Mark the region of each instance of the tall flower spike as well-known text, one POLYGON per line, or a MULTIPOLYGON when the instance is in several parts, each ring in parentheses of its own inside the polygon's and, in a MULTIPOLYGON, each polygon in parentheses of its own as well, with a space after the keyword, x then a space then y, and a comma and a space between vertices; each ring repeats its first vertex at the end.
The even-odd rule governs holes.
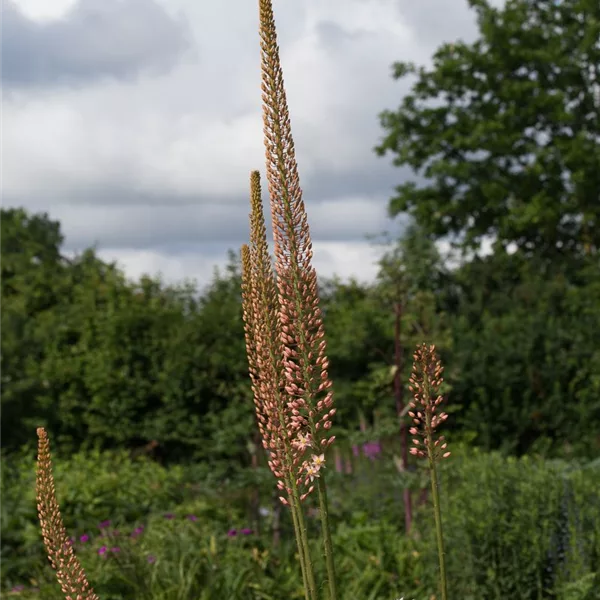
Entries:
POLYGON ((293 442, 296 433, 288 395, 283 377, 283 347, 280 336, 279 302, 271 260, 268 250, 260 185, 260 176, 257 170, 251 173, 251 212, 250 217, 251 245, 242 247, 242 290, 246 340, 249 368, 259 429, 264 447, 269 452, 269 466, 278 480, 278 487, 287 494, 283 498, 287 504, 293 487, 298 487, 300 464, 293 442))
POLYGON ((242 300, 249 368, 258 423, 263 445, 269 456, 269 467, 278 480, 277 486, 285 495, 280 497, 281 502, 291 508, 307 600, 315 600, 316 588, 311 558, 307 546, 304 517, 299 503, 313 490, 312 485, 303 493, 299 474, 300 461, 293 447, 294 427, 288 394, 285 389, 283 374, 283 346, 280 338, 279 301, 267 243, 261 194, 259 172, 251 173, 251 212, 250 216, 251 246, 242 246, 242 300))
POLYGON ((37 505, 44 543, 51 563, 56 572, 56 577, 67 600, 99 600, 88 582, 84 570, 76 556, 67 536, 56 497, 52 468, 49 441, 45 428, 38 428, 38 460, 36 484, 37 505))
POLYGON ((446 452, 447 444, 444 440, 444 436, 435 439, 436 428, 447 419, 448 415, 443 412, 438 412, 438 408, 443 401, 443 397, 437 393, 443 380, 442 376, 443 368, 436 354, 434 345, 429 346, 423 344, 416 349, 414 356, 413 370, 409 382, 409 388, 415 396, 409 404, 411 410, 407 413, 413 420, 413 427, 408 431, 414 436, 411 454, 422 457, 428 456, 433 460, 450 457, 450 452, 446 452))
POLYGON ((294 464, 300 464, 302 471, 295 483, 310 487, 301 500, 313 489, 312 483, 316 478, 330 600, 337 600, 337 592, 331 533, 329 525, 327 495, 324 473, 326 448, 333 443, 335 436, 327 437, 335 411, 333 404, 332 383, 329 378, 324 331, 317 290, 317 274, 311 263, 312 246, 306 212, 300 187, 276 32, 271 0, 259 0, 264 140, 273 229, 279 310, 280 338, 283 348, 283 372, 286 392, 289 396, 288 408, 291 412, 291 427, 286 430, 294 439, 294 464))
POLYGON ((409 381, 409 388, 415 396, 409 405, 410 409, 408 413, 413 420, 414 425, 409 431, 413 436, 414 447, 410 449, 412 454, 421 457, 427 457, 431 484, 440 574, 441 600, 448 600, 447 580, 442 522, 437 467, 437 462, 440 458, 447 458, 451 453, 446 451, 447 445, 442 436, 435 440, 436 428, 447 419, 448 415, 437 410, 444 398, 439 394, 439 389, 443 380, 442 375, 443 369, 439 360, 436 355, 434 345, 429 346, 422 344, 415 350, 412 375, 409 381))
MULTIPOLYGON (((311 266, 312 246, 306 212, 300 187, 278 46, 271 0, 259 0, 260 18, 263 115, 267 172, 272 217, 279 304, 280 335, 283 346, 283 367, 287 393, 291 396, 290 406, 292 411, 292 435, 309 435, 310 446, 298 443, 294 445, 297 460, 302 460, 305 452, 316 453, 327 448, 335 439, 326 437, 334 414, 332 384, 329 378, 322 318, 318 302, 316 270, 311 266)), ((312 463, 307 460, 303 460, 305 472, 312 463)))

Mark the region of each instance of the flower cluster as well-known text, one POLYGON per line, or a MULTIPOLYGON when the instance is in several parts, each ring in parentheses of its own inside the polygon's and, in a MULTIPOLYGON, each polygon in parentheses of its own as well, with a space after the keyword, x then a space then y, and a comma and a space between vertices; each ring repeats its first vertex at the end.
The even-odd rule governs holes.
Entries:
POLYGON ((45 547, 50 561, 56 573, 57 579, 66 598, 76 598, 80 600, 99 600, 89 584, 83 568, 75 553, 66 532, 56 497, 52 467, 49 441, 45 428, 38 428, 38 463, 36 483, 37 508, 45 547))
POLYGON ((301 501, 315 489, 310 483, 317 477, 324 460, 323 452, 334 440, 336 436, 326 437, 336 411, 327 372, 328 361, 324 354, 323 326, 318 309, 314 282, 306 280, 301 289, 306 310, 288 307, 294 303, 294 294, 299 292, 294 286, 307 275, 308 263, 297 273, 291 265, 278 266, 276 279, 268 249, 261 194, 259 173, 254 171, 250 179, 252 211, 250 217, 251 245, 242 247, 242 291, 247 353, 258 424, 263 446, 268 451, 268 465, 277 479, 277 488, 286 493, 279 498, 286 506, 294 494, 301 501), (307 461, 304 456, 311 450, 323 457, 317 468, 313 461, 307 461), (305 323, 304 330, 294 332, 299 320, 305 323))
POLYGON ((409 388, 414 395, 409 405, 411 409, 408 414, 412 419, 414 424, 409 431, 411 435, 416 436, 412 439, 414 446, 410 449, 411 454, 421 457, 429 456, 433 460, 450 456, 450 452, 445 451, 447 447, 444 436, 434 439, 436 428, 448 418, 447 413, 437 412, 438 408, 443 401, 443 396, 439 394, 439 389, 443 380, 442 376, 443 368, 436 354, 434 345, 421 344, 414 353, 413 371, 411 375, 409 388))
POLYGON ((319 454, 334 442, 334 437, 326 438, 335 414, 322 317, 317 290, 317 276, 312 264, 312 243, 299 180, 272 8, 270 0, 260 0, 260 20, 264 139, 274 245, 274 266, 268 249, 259 173, 255 170, 251 175, 250 244, 242 247, 242 289, 247 353, 259 428, 265 449, 269 451, 269 466, 278 480, 278 488, 287 494, 280 499, 287 505, 292 496, 297 500, 305 498, 313 489, 301 490, 304 481, 312 481, 318 472, 313 463, 305 460, 304 456, 310 445, 319 454))

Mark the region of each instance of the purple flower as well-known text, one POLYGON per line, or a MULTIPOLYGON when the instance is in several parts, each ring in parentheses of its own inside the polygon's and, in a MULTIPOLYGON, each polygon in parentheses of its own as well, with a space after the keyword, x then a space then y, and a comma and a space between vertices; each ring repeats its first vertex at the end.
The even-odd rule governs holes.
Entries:
POLYGON ((190 514, 191 515, 187 515, 187 519, 188 519, 193 522, 197 521, 197 516, 190 514))
POLYGON ((240 530, 240 533, 243 535, 250 535, 254 533, 255 532, 251 529, 247 528, 244 528, 240 530))
POLYGON ((112 547, 111 550, 111 552, 116 553, 120 552, 120 547, 112 547))
POLYGON ((14 592, 20 592, 24 590, 25 588, 25 586, 21 584, 14 586, 11 591, 14 592))
POLYGON ((84 534, 80 536, 80 542, 83 543, 87 543, 85 542, 89 541, 89 536, 86 534, 84 534))
POLYGON ((166 513, 164 516, 165 519, 170 520, 174 519, 174 515, 171 513, 166 513))
POLYGON ((74 537, 70 537, 67 542, 67 545, 71 546, 75 543, 75 539, 74 537))
POLYGON ((237 536, 237 530, 235 529, 230 529, 227 534, 229 537, 233 537, 237 536))
POLYGON ((102 556, 103 555, 107 552, 107 547, 105 546, 103 546, 98 549, 98 554, 102 556))
POLYGON ((356 457, 358 457, 360 453, 360 450, 358 445, 353 445, 352 448, 353 455, 356 457))
POLYGON ((374 441, 363 444, 363 451, 365 456, 373 460, 381 453, 381 445, 378 439, 374 441))
POLYGON ((152 555, 148 555, 147 559, 148 563, 152 564, 156 562, 156 557, 152 555))
POLYGON ((144 526, 142 525, 133 530, 135 531, 131 532, 131 537, 135 537, 134 538, 141 534, 144 530, 144 526))
POLYGON ((104 529, 109 527, 111 523, 111 521, 109 520, 105 520, 98 524, 98 528, 100 529, 104 529))

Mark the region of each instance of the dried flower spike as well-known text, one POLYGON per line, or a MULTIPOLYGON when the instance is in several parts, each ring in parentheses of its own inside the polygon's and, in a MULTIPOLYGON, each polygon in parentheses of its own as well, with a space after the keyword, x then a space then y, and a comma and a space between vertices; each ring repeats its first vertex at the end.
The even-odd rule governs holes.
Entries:
POLYGON ((45 428, 38 428, 38 460, 36 486, 37 505, 44 543, 51 563, 56 572, 57 579, 65 596, 66 600, 99 600, 88 582, 84 570, 75 554, 65 529, 56 497, 52 468, 49 441, 45 428))

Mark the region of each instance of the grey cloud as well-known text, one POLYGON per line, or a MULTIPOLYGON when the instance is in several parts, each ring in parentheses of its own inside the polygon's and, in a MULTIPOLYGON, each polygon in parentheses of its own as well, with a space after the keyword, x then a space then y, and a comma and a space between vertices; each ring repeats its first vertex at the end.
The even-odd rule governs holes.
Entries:
MULTIPOLYGON (((167 202, 159 206, 124 205, 111 207, 52 203, 51 208, 42 206, 29 208, 32 212, 49 211, 51 219, 60 221, 68 249, 84 248, 90 246, 139 249, 158 249, 166 245, 182 249, 191 244, 199 243, 219 246, 223 243, 237 248, 248 240, 248 207, 245 201, 241 201, 235 206, 218 203, 200 203, 193 205, 178 206, 167 202)), ((320 202, 306 201, 313 241, 341 242, 363 240, 367 234, 378 234, 389 225, 386 215, 387 197, 361 197, 332 199, 320 202)), ((270 232, 269 214, 267 210, 267 225, 270 232)))
MULTIPOLYGON (((169 196, 137 192, 127 187, 105 185, 94 189, 69 190, 65 196, 48 191, 42 198, 5 198, 5 205, 24 206, 32 212, 49 211, 51 218, 59 220, 69 249, 85 248, 90 246, 139 249, 150 248, 165 250, 166 246, 184 250, 187 245, 192 244, 238 247, 248 239, 248 223, 249 199, 241 195, 218 198, 194 195, 184 196, 169 196)), ((387 217, 387 205, 396 185, 407 179, 407 169, 390 169, 387 161, 373 156, 370 168, 334 173, 325 170, 311 171, 310 177, 304 178, 303 193, 307 208, 312 237, 316 241, 359 241, 395 226, 387 217)), ((263 181, 263 202, 268 203, 266 182, 263 181)), ((268 230, 270 231, 270 211, 266 209, 268 230)))
MULTIPOLYGON (((390 157, 378 158, 373 155, 364 161, 362 168, 349 170, 342 173, 333 173, 323 170, 313 171, 307 182, 303 187, 305 197, 319 199, 319 198, 353 196, 363 196, 391 198, 396 187, 407 180, 419 182, 420 178, 411 172, 409 168, 390 168, 390 157)), ((300 164, 300 176, 302 182, 302 172, 300 164)))
POLYGON ((173 19, 153 0, 80 0, 62 19, 44 23, 31 20, 21 13, 12 0, 4 0, 2 10, 2 82, 5 87, 51 86, 80 83, 106 77, 128 79, 147 69, 168 70, 190 45, 187 27, 182 23, 173 19))
MULTIPOLYGON (((211 198, 201 197, 197 194, 166 194, 149 190, 138 191, 127 181, 120 183, 107 180, 96 185, 73 186, 66 189, 54 190, 48 187, 40 196, 4 194, 5 203, 16 206, 24 206, 31 210, 42 210, 46 207, 64 205, 80 210, 85 207, 96 208, 106 212, 123 207, 141 207, 158 208, 168 205, 174 210, 187 207, 196 207, 206 202, 228 207, 229 213, 239 211, 245 214, 249 198, 239 194, 215 195, 211 198)), ((343 169, 333 172, 325 168, 317 168, 304 172, 300 161, 299 172, 304 199, 312 206, 333 198, 361 197, 378 198, 392 198, 396 186, 408 180, 418 182, 423 181, 406 167, 390 168, 391 156, 379 158, 373 153, 368 155, 369 149, 366 143, 367 156, 360 168, 343 169)), ((264 168, 260 165, 263 182, 263 198, 267 199, 267 186, 264 177, 264 168)), ((248 179, 248 173, 240 173, 240 182, 245 186, 248 179)))
POLYGON ((432 50, 444 42, 450 42, 459 39, 472 40, 477 32, 474 16, 474 11, 470 8, 467 0, 446 0, 450 6, 441 8, 440 0, 421 0, 417 3, 413 0, 398 0, 398 10, 404 21, 410 28, 418 33, 418 43, 432 50))

